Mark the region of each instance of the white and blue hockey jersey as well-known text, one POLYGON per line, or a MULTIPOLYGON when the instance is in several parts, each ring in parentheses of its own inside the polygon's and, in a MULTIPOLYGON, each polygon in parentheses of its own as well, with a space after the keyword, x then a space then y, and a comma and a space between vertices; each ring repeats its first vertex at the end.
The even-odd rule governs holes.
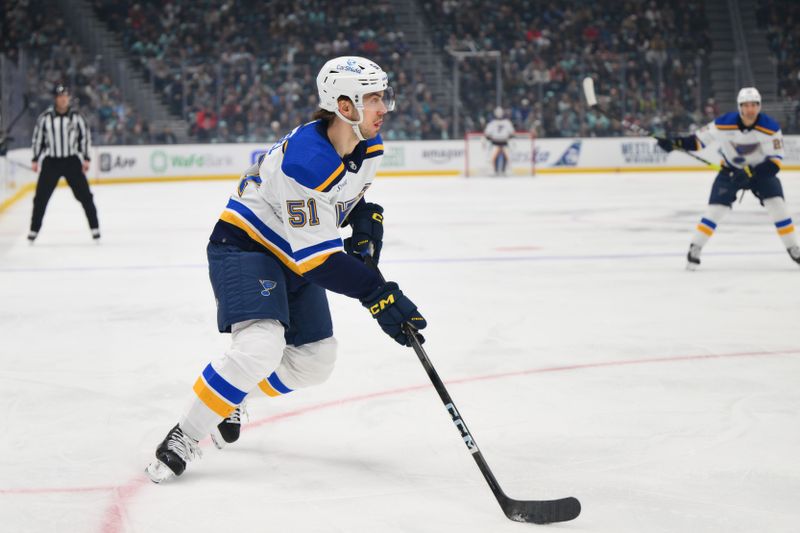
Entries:
POLYGON ((769 116, 762 113, 758 115, 756 122, 750 127, 744 127, 737 112, 731 112, 720 116, 699 130, 695 134, 697 146, 686 146, 691 150, 698 150, 705 146, 715 142, 719 142, 719 152, 723 159, 724 165, 733 168, 755 167, 766 162, 772 162, 780 169, 784 155, 783 138, 778 122, 769 116))
POLYGON ((247 250, 259 250, 274 256, 287 270, 332 290, 353 296, 360 296, 369 288, 374 288, 376 278, 365 273, 366 267, 360 262, 344 254, 340 228, 347 216, 361 200, 375 178, 383 153, 381 136, 359 143, 351 154, 341 159, 327 137, 325 121, 314 121, 297 128, 270 148, 266 155, 243 174, 235 192, 231 196, 211 236, 212 241, 233 244, 247 250), (369 278, 368 287, 364 287, 365 278, 369 278))

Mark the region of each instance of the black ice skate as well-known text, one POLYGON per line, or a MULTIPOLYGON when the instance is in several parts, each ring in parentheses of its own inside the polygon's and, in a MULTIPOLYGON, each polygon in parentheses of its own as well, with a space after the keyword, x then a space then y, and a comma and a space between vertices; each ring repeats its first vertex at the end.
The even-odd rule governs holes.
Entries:
POLYGON ((176 425, 157 448, 155 454, 156 459, 146 468, 146 472, 153 483, 159 483, 180 475, 184 472, 187 463, 196 458, 200 458, 202 454, 198 442, 183 433, 179 425, 176 425))
POLYGON ((235 408, 233 412, 217 426, 217 427, 211 434, 212 441, 218 449, 223 449, 226 445, 237 441, 240 435, 242 416, 248 415, 244 403, 235 408))
POLYGON ((691 244, 689 250, 687 254, 687 261, 686 270, 696 270, 699 266, 701 262, 700 259, 701 247, 695 244, 691 244))
POLYGON ((33 244, 36 239, 38 235, 38 231, 34 231, 30 230, 28 234, 27 238, 30 244, 33 244))
POLYGON ((800 264, 800 246, 794 246, 788 249, 787 250, 787 251, 794 262, 795 261, 799 266, 800 264))

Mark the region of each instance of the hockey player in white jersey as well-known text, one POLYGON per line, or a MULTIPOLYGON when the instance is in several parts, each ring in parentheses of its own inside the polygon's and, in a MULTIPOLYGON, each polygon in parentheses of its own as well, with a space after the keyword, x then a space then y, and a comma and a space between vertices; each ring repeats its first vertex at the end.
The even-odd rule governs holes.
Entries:
POLYGON ((484 131, 485 138, 493 145, 491 157, 495 175, 498 176, 505 175, 509 157, 508 148, 508 144, 514 133, 514 127, 511 121, 504 117, 504 112, 502 108, 498 106, 494 111, 495 118, 488 123, 484 131))
POLYGON ((394 109, 394 97, 385 72, 372 61, 359 57, 338 57, 324 64, 316 79, 321 106, 310 123, 295 128, 244 173, 214 229, 208 245, 209 272, 217 304, 218 330, 231 333, 231 346, 222 357, 208 364, 195 382, 193 402, 155 451, 155 460, 145 469, 151 480, 157 483, 182 474, 188 462, 199 456, 198 441, 212 433, 217 446, 237 439, 240 405, 250 393, 278 396, 326 381, 333 368, 337 352, 325 290, 329 290, 359 299, 384 331, 400 344, 409 345, 402 325, 409 323, 422 330, 427 322, 394 282, 383 282, 379 274, 362 261, 367 254, 378 261, 383 237, 383 208, 365 201, 364 195, 372 183, 384 152, 380 131, 387 113, 394 109), (353 236, 342 241, 340 227, 350 224, 353 236))
POLYGON ((791 259, 800 265, 800 248, 792 220, 785 203, 782 186, 777 175, 781 167, 784 154, 783 139, 779 124, 771 117, 761 112, 761 97, 756 88, 748 87, 740 90, 737 97, 738 111, 721 115, 691 136, 672 138, 657 138, 658 146, 668 152, 678 148, 689 151, 696 151, 714 142, 719 143, 719 152, 723 159, 722 167, 712 186, 708 208, 696 228, 687 256, 687 269, 694 270, 700 265, 700 256, 702 249, 724 218, 730 213, 738 191, 751 190, 768 212, 791 259))

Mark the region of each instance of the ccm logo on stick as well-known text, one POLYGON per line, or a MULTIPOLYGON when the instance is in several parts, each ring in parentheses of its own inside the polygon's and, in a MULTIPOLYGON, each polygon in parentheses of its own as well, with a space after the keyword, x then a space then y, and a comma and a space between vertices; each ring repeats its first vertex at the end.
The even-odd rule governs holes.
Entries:
POLYGON ((453 403, 449 403, 445 406, 450 414, 454 423, 458 429, 467 447, 473 454, 478 452, 479 450, 477 446, 462 420, 453 403))

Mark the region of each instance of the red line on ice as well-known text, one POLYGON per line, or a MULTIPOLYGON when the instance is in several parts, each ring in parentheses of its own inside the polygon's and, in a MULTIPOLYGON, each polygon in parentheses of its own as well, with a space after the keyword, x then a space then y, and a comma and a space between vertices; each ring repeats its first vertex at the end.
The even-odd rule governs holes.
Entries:
MULTIPOLYGON (((800 355, 800 348, 767 352, 761 351, 646 358, 634 360, 621 360, 540 368, 470 377, 445 381, 446 384, 459 384, 535 374, 572 371, 596 368, 661 363, 666 363, 742 357, 757 357, 787 355, 800 355)), ((127 505, 142 488, 151 483, 142 473, 121 486, 70 487, 58 488, 30 488, 0 489, 0 494, 13 495, 67 493, 74 494, 105 491, 113 493, 113 500, 105 510, 101 529, 101 533, 120 533, 123 529, 127 505)), ((246 430, 313 412, 379 397, 390 396, 412 392, 433 387, 429 382, 421 385, 411 386, 347 397, 302 408, 248 423, 246 430)), ((202 444, 207 445, 210 439, 206 439, 202 444)))

